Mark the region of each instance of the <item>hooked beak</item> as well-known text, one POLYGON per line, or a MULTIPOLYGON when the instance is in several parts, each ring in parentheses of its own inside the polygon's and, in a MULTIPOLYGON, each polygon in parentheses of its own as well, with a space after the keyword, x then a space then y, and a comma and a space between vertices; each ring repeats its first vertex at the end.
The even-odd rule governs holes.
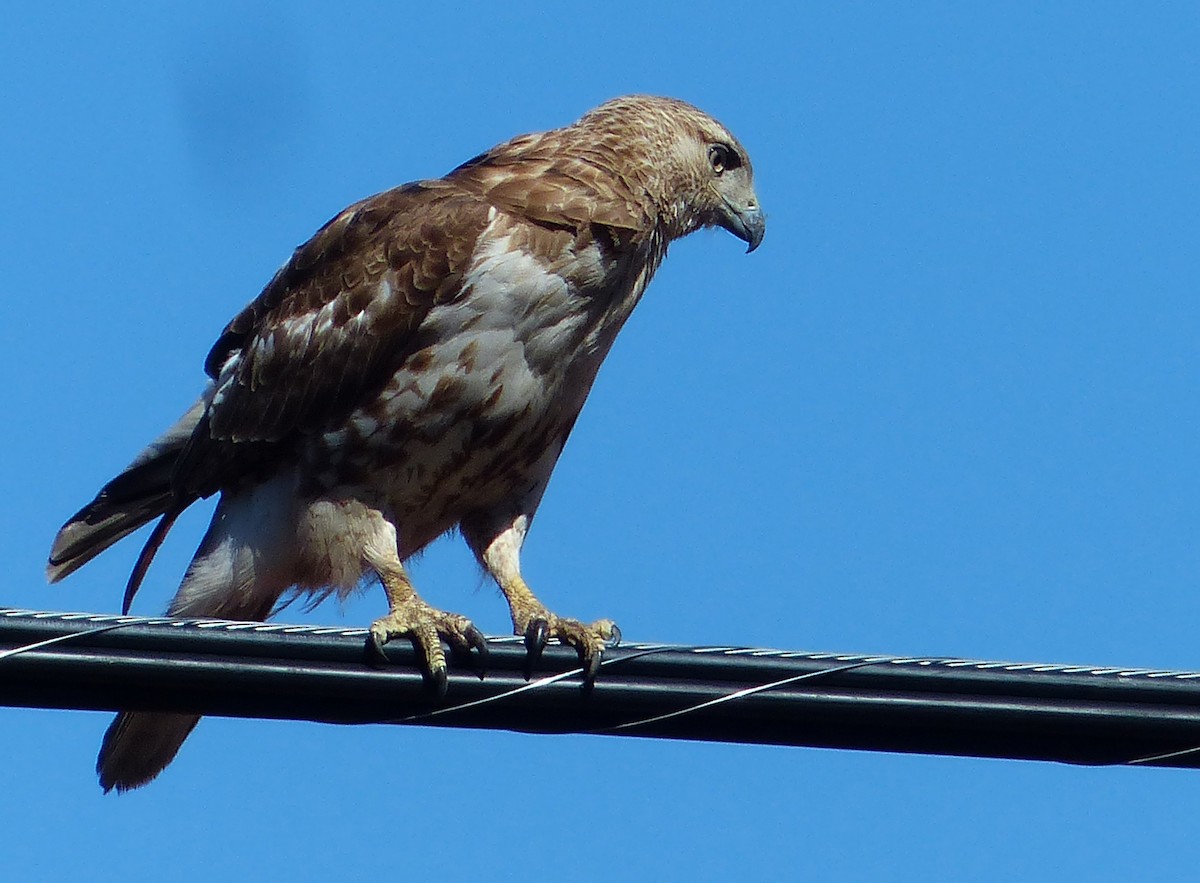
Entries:
POLYGON ((765 233, 765 216, 756 200, 743 206, 739 206, 726 199, 724 210, 718 224, 748 244, 747 253, 753 252, 760 245, 765 233))

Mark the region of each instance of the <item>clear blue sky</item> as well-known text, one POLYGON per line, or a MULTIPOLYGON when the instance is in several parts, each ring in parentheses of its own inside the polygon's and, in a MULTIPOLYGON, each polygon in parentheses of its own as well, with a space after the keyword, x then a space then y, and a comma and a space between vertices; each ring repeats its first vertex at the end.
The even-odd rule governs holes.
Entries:
MULTIPOLYGON (((552 607, 586 617, 612 616, 631 640, 1200 668, 1197 243, 1200 236, 1200 14, 1194 4, 805 4, 771 9, 730 3, 446 6, 204 3, 145 6, 51 3, 8 8, 0 29, 0 236, 3 510, 1 605, 114 612, 138 544, 121 545, 60 586, 46 587, 41 570, 53 531, 198 393, 204 356, 225 321, 258 291, 293 248, 348 202, 407 180, 438 175, 506 136, 566 123, 606 98, 635 90, 683 97, 720 117, 751 150, 770 226, 756 254, 719 230, 677 244, 611 356, 562 460, 526 548, 526 575, 552 607)), ((1122 880, 1191 878, 1200 862, 1200 773, 579 737, 206 719, 167 773, 141 793, 102 797, 91 768, 107 714, 0 709, 0 856, 8 879, 163 880, 550 876, 568 879, 1122 880)), ((431 549, 414 573, 428 598, 503 633, 505 607, 458 540, 431 549)), ((179 523, 134 610, 154 615, 170 597, 208 515, 199 509, 179 523)), ((384 610, 375 590, 349 604, 286 617, 364 625, 384 610)))

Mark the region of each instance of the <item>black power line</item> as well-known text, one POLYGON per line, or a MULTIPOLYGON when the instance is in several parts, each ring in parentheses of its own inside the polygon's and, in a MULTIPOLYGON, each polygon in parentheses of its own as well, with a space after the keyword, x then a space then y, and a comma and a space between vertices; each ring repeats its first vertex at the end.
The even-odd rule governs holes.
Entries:
POLYGON ((49 708, 187 711, 213 715, 298 719, 342 723, 397 723, 513 730, 534 733, 585 733, 1058 761, 1086 764, 1137 764, 1180 767, 1200 767, 1200 673, 1170 671, 778 651, 743 648, 627 645, 607 651, 595 689, 585 695, 574 651, 549 646, 532 681, 524 680, 525 648, 518 638, 490 638, 489 674, 479 680, 467 660, 451 661, 449 694, 437 701, 426 689, 407 641, 388 644, 389 668, 372 667, 364 653, 366 630, 273 624, 53 613, 0 608, 0 705, 49 708))

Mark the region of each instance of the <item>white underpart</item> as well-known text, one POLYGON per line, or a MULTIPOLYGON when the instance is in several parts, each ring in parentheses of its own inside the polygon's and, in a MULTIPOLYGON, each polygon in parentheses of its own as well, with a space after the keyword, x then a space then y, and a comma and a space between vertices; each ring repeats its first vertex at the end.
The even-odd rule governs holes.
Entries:
POLYGON ((450 411, 438 416, 425 409, 425 402, 438 382, 447 376, 464 379, 469 385, 463 397, 467 404, 487 399, 498 384, 504 391, 493 412, 498 416, 511 415, 532 402, 535 409, 547 407, 566 371, 562 356, 571 351, 570 341, 581 334, 586 318, 584 295, 573 293, 564 278, 548 271, 540 259, 513 247, 510 236, 491 234, 498 221, 493 221, 481 239, 482 245, 463 284, 470 294, 454 303, 433 308, 422 324, 441 341, 429 352, 433 362, 422 372, 400 371, 384 394, 396 394, 389 406, 401 413, 427 422, 443 415, 449 421, 458 416, 450 411), (487 369, 466 372, 458 360, 469 344, 473 346, 475 364, 487 369), (499 368, 501 376, 494 385, 489 376, 499 368))
POLYGON ((292 556, 295 545, 288 529, 295 519, 296 480, 293 471, 285 471, 241 494, 222 497, 209 528, 169 609, 171 615, 218 615, 228 618, 243 618, 274 605, 275 600, 291 585, 295 568, 292 556))
MULTIPOLYGON (((582 295, 574 294, 561 276, 548 272, 540 260, 512 246, 508 236, 485 236, 473 266, 463 282, 469 296, 431 310, 423 325, 438 342, 425 352, 429 363, 420 371, 400 370, 382 394, 381 401, 352 415, 351 427, 375 429, 372 413, 387 412, 386 424, 412 426, 416 431, 405 443, 407 465, 384 478, 403 534, 425 536, 425 529, 405 530, 405 522, 421 515, 408 511, 405 502, 452 495, 489 478, 480 474, 484 458, 474 458, 452 472, 444 468, 447 462, 463 454, 474 426, 462 413, 498 394, 488 411, 490 421, 507 421, 524 414, 520 425, 531 431, 566 407, 578 408, 562 390, 570 368, 562 354, 577 350, 587 317, 582 295), (462 408, 430 408, 427 403, 439 383, 450 379, 461 385, 455 395, 462 408)), ((579 396, 580 405, 591 380, 590 375, 579 396)), ((546 467, 547 476, 557 456, 557 450, 546 467)))

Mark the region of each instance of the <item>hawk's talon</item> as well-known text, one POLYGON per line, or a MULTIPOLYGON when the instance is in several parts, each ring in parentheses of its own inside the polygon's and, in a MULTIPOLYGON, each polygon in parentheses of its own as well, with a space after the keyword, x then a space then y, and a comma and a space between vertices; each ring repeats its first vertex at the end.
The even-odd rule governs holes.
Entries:
POLYGON ((588 653, 582 649, 580 651, 581 661, 584 668, 584 693, 590 693, 594 685, 602 663, 602 651, 597 651, 588 653))
POLYGON ((531 622, 525 632, 525 644, 528 651, 532 654, 540 655, 548 640, 549 634, 549 622, 543 618, 538 618, 531 622))
POLYGON ((444 665, 440 667, 423 673, 425 685, 429 690, 437 699, 441 699, 446 696, 448 689, 448 676, 446 667, 444 665))
POLYGON ((478 651, 480 677, 487 655, 486 641, 481 633, 466 617, 435 609, 418 598, 396 605, 388 615, 377 620, 370 627, 368 641, 368 657, 374 655, 385 662, 389 661, 382 647, 396 637, 406 637, 411 640, 427 689, 439 698, 445 696, 448 688, 448 675, 443 640, 449 644, 452 652, 470 656, 472 648, 478 651))
POLYGON ((610 628, 611 632, 605 641, 605 647, 608 649, 615 649, 620 645, 622 638, 622 633, 619 627, 614 623, 610 623, 610 628))
POLYGON ((364 648, 365 661, 368 666, 379 669, 387 667, 390 663, 384 648, 384 641, 372 630, 368 635, 364 648))
POLYGON ((524 672, 524 676, 527 681, 531 679, 533 671, 541 657, 549 637, 550 627, 547 619, 539 617, 530 622, 524 633, 524 641, 527 651, 524 672))
POLYGON ((464 632, 465 647, 456 646, 452 648, 455 653, 464 657, 471 663, 474 670, 481 681, 486 677, 489 655, 489 650, 486 639, 481 631, 472 624, 464 632), (476 650, 477 654, 472 654, 470 650, 476 650))
POLYGON ((610 620, 604 619, 589 624, 573 619, 561 618, 540 607, 529 620, 524 629, 517 623, 514 631, 519 635, 523 635, 527 653, 524 670, 525 678, 529 680, 547 642, 551 638, 576 650, 582 670, 586 690, 590 690, 598 674, 605 649, 617 646, 621 637, 620 629, 610 620))

